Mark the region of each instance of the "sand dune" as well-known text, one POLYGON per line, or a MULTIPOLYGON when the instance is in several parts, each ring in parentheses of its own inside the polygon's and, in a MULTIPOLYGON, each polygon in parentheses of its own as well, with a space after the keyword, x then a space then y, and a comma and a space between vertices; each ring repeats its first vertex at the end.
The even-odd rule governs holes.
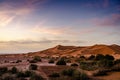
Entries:
POLYGON ((29 53, 28 56, 36 56, 34 55, 43 56, 76 56, 80 55, 95 54, 109 54, 113 55, 116 54, 120 54, 120 46, 118 45, 102 45, 104 44, 100 45, 102 44, 96 44, 98 45, 88 46, 68 46, 58 45, 52 48, 51 48, 41 51, 29 53))

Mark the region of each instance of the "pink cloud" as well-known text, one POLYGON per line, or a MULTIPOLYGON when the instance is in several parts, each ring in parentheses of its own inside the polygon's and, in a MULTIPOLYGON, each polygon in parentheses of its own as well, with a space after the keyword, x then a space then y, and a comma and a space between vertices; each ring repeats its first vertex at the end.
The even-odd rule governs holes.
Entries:
POLYGON ((108 17, 102 18, 95 18, 91 20, 93 24, 97 25, 98 26, 120 26, 120 14, 113 14, 108 17))

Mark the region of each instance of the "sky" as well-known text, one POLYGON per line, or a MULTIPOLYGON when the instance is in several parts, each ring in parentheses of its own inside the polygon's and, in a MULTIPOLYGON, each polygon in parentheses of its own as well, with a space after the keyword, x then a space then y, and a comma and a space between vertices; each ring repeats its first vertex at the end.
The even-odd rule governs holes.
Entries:
POLYGON ((106 44, 110 45, 112 44, 116 44, 120 45, 120 0, 0 0, 0 53, 22 53, 38 51, 53 47, 60 44, 61 45, 66 45, 83 46, 87 46, 97 44, 106 44))

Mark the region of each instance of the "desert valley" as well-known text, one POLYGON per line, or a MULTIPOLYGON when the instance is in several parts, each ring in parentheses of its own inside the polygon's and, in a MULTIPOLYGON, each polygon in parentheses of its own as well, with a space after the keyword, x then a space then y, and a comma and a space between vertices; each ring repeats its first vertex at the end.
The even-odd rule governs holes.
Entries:
POLYGON ((0 0, 0 80, 120 80, 120 0, 0 0))
POLYGON ((0 55, 0 80, 120 80, 120 46, 118 45, 103 45, 96 44, 98 45, 88 46, 66 46, 58 45, 52 48, 47 49, 42 51, 25 53, 23 54, 8 54, 0 55))

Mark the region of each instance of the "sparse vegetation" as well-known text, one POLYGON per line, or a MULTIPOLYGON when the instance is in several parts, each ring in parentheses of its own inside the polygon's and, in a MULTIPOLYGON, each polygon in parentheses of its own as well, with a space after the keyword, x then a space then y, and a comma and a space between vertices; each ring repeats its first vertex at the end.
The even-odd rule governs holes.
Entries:
POLYGON ((73 80, 90 80, 90 79, 86 73, 78 71, 75 71, 73 76, 72 79, 73 80))
POLYGON ((30 78, 30 80, 43 80, 45 79, 41 76, 36 74, 33 74, 30 78))
POLYGON ((34 56, 33 60, 34 60, 38 62, 42 61, 40 57, 41 56, 34 56))
POLYGON ((96 70, 98 67, 98 65, 96 61, 81 61, 80 64, 80 68, 84 70, 89 70, 87 71, 96 70))
POLYGON ((37 70, 38 66, 35 64, 31 64, 29 67, 30 70, 37 70))
POLYGON ((105 59, 101 60, 98 62, 99 67, 102 68, 108 68, 113 66, 113 61, 105 59))
POLYGON ((63 70, 61 73, 62 75, 67 76, 73 76, 75 69, 71 68, 69 69, 63 70))
POLYGON ((107 72, 109 71, 102 69, 104 70, 98 70, 97 72, 93 73, 93 76, 103 76, 107 75, 107 72))
POLYGON ((56 65, 66 65, 66 61, 62 58, 61 59, 57 61, 56 65))
POLYGON ((54 63, 54 59, 50 59, 48 63, 54 63))
POLYGON ((96 58, 94 57, 96 56, 92 55, 88 57, 88 60, 94 60, 96 58))
POLYGON ((55 72, 50 75, 48 76, 54 78, 60 77, 60 74, 55 72))
POLYGON ((14 74, 18 72, 18 69, 15 67, 11 67, 13 68, 9 71, 13 74, 14 74))
POLYGON ((22 62, 22 60, 17 60, 16 63, 18 63, 22 62))
POLYGON ((78 67, 76 66, 80 66, 76 63, 72 63, 71 66, 78 67))
POLYGON ((8 72, 8 68, 6 67, 1 67, 0 70, 0 75, 4 74, 4 73, 8 72))

